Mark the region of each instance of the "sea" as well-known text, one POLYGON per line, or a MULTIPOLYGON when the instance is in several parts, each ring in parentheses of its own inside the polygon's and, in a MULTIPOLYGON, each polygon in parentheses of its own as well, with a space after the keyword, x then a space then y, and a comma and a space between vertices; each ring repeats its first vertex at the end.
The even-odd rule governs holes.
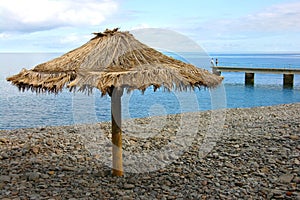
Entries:
MULTIPOLYGON (((68 125, 93 123, 111 120, 111 109, 110 97, 106 96, 102 97, 100 92, 95 89, 91 95, 75 92, 70 92, 66 89, 57 95, 53 94, 37 94, 30 91, 20 92, 17 88, 6 81, 6 77, 16 74, 23 68, 31 69, 38 64, 49 60, 61 55, 63 53, 0 53, 0 129, 12 129, 36 127, 68 125)), ((223 83, 219 87, 212 89, 201 88, 184 92, 173 91, 169 92, 159 88, 155 93, 151 87, 143 93, 139 91, 134 91, 130 93, 124 93, 122 97, 122 119, 141 118, 155 116, 163 116, 170 114, 211 110, 218 110, 226 108, 247 108, 300 102, 300 75, 294 75, 294 86, 291 88, 283 88, 283 75, 279 74, 255 74, 255 82, 254 86, 245 86, 244 81, 244 73, 230 72, 222 73, 224 79, 223 83)), ((275 68, 296 68, 300 69, 300 53, 259 53, 253 54, 247 53, 241 54, 219 53, 212 53, 204 56, 194 52, 176 53, 165 52, 165 54, 211 71, 210 58, 218 59, 218 66, 258 67, 275 68)))

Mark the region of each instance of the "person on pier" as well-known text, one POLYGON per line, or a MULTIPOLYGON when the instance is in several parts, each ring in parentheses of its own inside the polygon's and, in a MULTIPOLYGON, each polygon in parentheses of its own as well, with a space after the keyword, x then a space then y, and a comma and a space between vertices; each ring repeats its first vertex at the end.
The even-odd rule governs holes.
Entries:
POLYGON ((212 67, 215 67, 216 66, 213 58, 212 58, 210 62, 212 67))

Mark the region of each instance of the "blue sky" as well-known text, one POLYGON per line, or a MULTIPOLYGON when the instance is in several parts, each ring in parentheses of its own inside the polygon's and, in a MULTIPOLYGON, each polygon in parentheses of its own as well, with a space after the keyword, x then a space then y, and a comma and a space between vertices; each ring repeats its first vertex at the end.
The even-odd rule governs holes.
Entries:
POLYGON ((110 28, 119 27, 123 30, 131 30, 139 28, 159 28, 171 30, 183 34, 193 40, 208 52, 226 52, 230 53, 243 52, 300 52, 300 0, 253 0, 249 1, 233 0, 211 0, 207 1, 199 0, 154 0, 150 1, 142 0, 25 0, 0 0, 0 52, 65 52, 77 47, 88 41, 92 37, 91 33, 104 30, 110 28))

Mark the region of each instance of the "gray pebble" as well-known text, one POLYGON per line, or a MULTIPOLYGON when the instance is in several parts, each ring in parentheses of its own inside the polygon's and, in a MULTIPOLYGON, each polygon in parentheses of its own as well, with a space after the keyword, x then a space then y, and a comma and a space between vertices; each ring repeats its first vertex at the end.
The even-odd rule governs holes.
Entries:
POLYGON ((36 181, 38 178, 39 180, 40 174, 41 173, 35 172, 29 172, 31 173, 27 173, 27 177, 28 181, 36 181))
POLYGON ((244 109, 227 109, 224 125, 219 129, 211 126, 212 111, 193 113, 169 115, 165 117, 155 117, 156 121, 167 121, 160 127, 148 126, 152 119, 124 120, 123 148, 125 176, 121 177, 112 177, 111 172, 111 124, 107 122, 102 123, 60 127, 51 127, 11 130, 0 130, 0 138, 7 138, 9 144, 0 145, 0 199, 100 199, 247 199, 297 199, 300 188, 299 144, 300 110, 300 104, 294 104, 244 109), (199 117, 199 123, 195 135, 184 134, 180 136, 181 129, 196 126, 190 122, 199 117), (142 131, 133 129, 138 125, 147 126, 142 131), (184 125, 180 126, 183 116, 187 118, 184 125), (153 160, 146 159, 148 155, 153 156, 153 160), (156 165, 160 163, 164 163, 163 168, 156 165), (135 173, 142 169, 146 170, 141 173, 135 173), (200 152, 201 147, 208 152, 200 152), (151 166, 154 171, 147 171, 151 166), (33 152, 32 147, 39 149, 33 152), (128 161, 131 155, 132 160, 128 161))
POLYGON ((0 182, 10 182, 11 178, 10 176, 4 175, 0 175, 0 182))
POLYGON ((124 184, 124 189, 131 189, 135 188, 135 185, 133 184, 124 184))
POLYGON ((279 182, 284 183, 289 183, 293 180, 294 176, 293 174, 284 174, 280 176, 278 180, 279 182))

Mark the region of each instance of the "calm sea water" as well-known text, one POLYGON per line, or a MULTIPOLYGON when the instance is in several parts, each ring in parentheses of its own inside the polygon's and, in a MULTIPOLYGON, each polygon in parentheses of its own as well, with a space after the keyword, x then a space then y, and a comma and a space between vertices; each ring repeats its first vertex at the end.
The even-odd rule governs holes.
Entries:
MULTIPOLYGON (((0 129, 13 129, 17 128, 76 124, 85 123, 91 123, 110 120, 110 97, 101 97, 100 91, 94 90, 93 94, 89 96, 79 93, 71 93, 66 90, 57 95, 51 94, 36 94, 29 91, 25 92, 19 92, 17 88, 6 81, 6 77, 17 73, 23 68, 31 68, 40 63, 56 57, 62 54, 57 53, 41 53, 37 54, 23 53, 1 53, 0 56, 1 65, 0 70, 0 129)), ((282 75, 255 74, 255 83, 254 87, 248 87, 244 86, 244 73, 221 73, 225 78, 222 86, 213 90, 204 89, 179 93, 180 92, 164 92, 162 89, 154 93, 150 87, 143 95, 140 91, 135 91, 129 94, 124 94, 122 98, 122 112, 123 118, 135 118, 186 112, 192 112, 200 110, 207 110, 223 108, 235 108, 263 106, 297 102, 300 102, 300 75, 294 75, 294 89, 285 89, 282 85, 282 75)), ((197 54, 189 53, 183 53, 180 58, 198 66, 209 69, 209 65, 210 57, 218 58, 220 66, 228 66, 262 67, 285 68, 300 68, 300 54, 212 54, 210 56, 199 58, 197 54)))

